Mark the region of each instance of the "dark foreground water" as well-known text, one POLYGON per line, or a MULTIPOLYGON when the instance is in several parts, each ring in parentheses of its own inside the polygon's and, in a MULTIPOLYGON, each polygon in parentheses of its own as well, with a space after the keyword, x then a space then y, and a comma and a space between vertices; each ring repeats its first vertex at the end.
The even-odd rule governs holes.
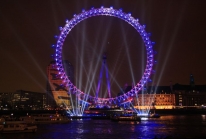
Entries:
POLYGON ((161 139, 177 139, 175 138, 183 139, 187 138, 188 139, 197 139, 202 138, 206 139, 206 115, 169 115, 163 116, 157 119, 142 119, 141 123, 129 122, 113 122, 109 120, 92 120, 88 119, 82 120, 74 120, 70 123, 64 124, 56 124, 38 125, 38 131, 35 133, 26 133, 4 134, 0 134, 0 139, 152 139, 156 138, 161 139))

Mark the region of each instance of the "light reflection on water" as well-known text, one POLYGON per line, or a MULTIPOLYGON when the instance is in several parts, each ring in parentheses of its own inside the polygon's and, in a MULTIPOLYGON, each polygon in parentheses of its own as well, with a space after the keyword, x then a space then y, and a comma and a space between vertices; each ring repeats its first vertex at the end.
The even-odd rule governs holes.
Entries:
POLYGON ((29 133, 7 134, 0 134, 0 139, 14 139, 12 138, 19 139, 152 139, 156 137, 159 138, 200 138, 206 138, 206 115, 169 115, 167 116, 162 116, 156 119, 142 119, 141 123, 131 122, 113 122, 109 120, 92 120, 88 119, 82 120, 74 120, 70 123, 64 124, 56 124, 42 125, 38 125, 38 131, 35 133, 29 133))

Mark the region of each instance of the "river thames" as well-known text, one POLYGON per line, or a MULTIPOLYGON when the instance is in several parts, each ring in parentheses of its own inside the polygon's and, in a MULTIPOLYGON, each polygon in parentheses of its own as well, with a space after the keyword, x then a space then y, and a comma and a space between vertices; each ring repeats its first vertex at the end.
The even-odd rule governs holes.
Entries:
POLYGON ((154 138, 161 139, 180 139, 184 138, 189 139, 193 139, 206 138, 206 115, 163 115, 159 118, 153 119, 142 119, 141 123, 129 122, 115 122, 108 120, 96 120, 89 119, 77 120, 73 120, 69 123, 63 124, 46 124, 38 125, 38 129, 36 133, 20 133, 0 134, 0 139, 156 139, 154 138))

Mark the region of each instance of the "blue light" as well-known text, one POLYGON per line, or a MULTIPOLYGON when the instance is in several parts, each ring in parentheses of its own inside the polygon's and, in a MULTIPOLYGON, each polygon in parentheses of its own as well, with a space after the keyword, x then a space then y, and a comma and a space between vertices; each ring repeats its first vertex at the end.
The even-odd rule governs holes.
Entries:
POLYGON ((67 25, 69 22, 68 18, 66 21, 67 25))
POLYGON ((150 38, 151 34, 151 33, 147 33, 147 34, 150 38))
POLYGON ((61 32, 63 28, 61 27, 59 27, 59 29, 61 32))
POLYGON ((148 79, 148 82, 152 82, 152 80, 150 79, 148 79))

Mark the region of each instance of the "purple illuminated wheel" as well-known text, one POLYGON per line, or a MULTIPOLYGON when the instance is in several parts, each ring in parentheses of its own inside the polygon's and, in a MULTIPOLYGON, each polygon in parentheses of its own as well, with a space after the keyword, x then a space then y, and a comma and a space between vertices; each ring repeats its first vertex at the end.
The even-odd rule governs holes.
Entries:
POLYGON ((61 32, 59 36, 58 35, 58 40, 56 45, 55 48, 56 49, 55 56, 55 60, 58 68, 59 74, 66 86, 68 86, 70 90, 81 98, 98 99, 98 102, 106 103, 108 104, 109 103, 124 102, 131 98, 134 94, 138 93, 143 87, 144 85, 149 79, 150 74, 151 74, 154 61, 153 58, 153 52, 152 45, 153 47, 153 42, 151 42, 149 38, 149 34, 145 32, 145 26, 140 24, 136 18, 132 17, 130 13, 124 13, 121 9, 119 10, 113 9, 113 7, 107 8, 102 7, 100 8, 93 8, 87 11, 83 10, 80 14, 76 15, 70 20, 66 20, 66 24, 65 26, 60 28, 61 32), (62 61, 62 48, 66 37, 72 29, 73 28, 79 23, 84 20, 94 16, 111 16, 119 18, 125 21, 135 28, 135 30, 141 35, 142 39, 144 42, 147 53, 147 61, 146 68, 143 75, 141 79, 136 85, 134 88, 133 88, 128 92, 123 95, 113 98, 96 98, 95 96, 91 96, 86 93, 83 92, 76 87, 69 79, 66 74, 62 61))

